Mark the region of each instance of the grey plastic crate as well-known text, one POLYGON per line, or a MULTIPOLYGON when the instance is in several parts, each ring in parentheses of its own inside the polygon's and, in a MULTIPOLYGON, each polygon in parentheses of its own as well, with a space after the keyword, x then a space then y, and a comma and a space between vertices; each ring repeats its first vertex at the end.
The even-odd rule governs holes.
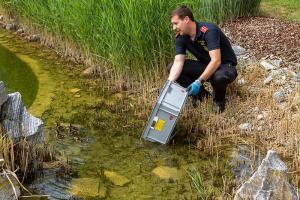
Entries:
POLYGON ((171 137, 172 132, 176 124, 178 118, 187 98, 188 94, 186 89, 175 83, 171 81, 167 81, 164 85, 163 89, 161 91, 157 101, 153 109, 150 117, 142 135, 142 139, 143 138, 152 142, 158 142, 164 144, 168 143, 171 137))

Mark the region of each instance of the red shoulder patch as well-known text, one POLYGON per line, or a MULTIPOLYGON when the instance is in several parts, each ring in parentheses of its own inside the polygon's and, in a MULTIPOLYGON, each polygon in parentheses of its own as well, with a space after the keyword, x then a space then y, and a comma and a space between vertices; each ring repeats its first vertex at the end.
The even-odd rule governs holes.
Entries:
POLYGON ((204 33, 207 32, 208 28, 206 26, 202 26, 200 29, 200 31, 204 33))

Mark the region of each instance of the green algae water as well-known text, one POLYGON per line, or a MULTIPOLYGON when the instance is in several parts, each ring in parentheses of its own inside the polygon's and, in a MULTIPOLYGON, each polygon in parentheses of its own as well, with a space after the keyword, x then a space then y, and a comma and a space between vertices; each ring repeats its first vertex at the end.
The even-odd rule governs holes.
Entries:
MULTIPOLYGON (((220 197, 224 184, 223 180, 229 179, 230 174, 225 151, 220 151, 218 156, 212 156, 208 153, 198 151, 185 135, 176 137, 174 142, 169 145, 160 145, 142 141, 140 137, 146 122, 134 115, 134 108, 119 113, 123 105, 129 104, 132 99, 128 94, 113 92, 103 89, 107 87, 106 83, 96 78, 86 78, 81 76, 82 66, 66 63, 49 51, 39 49, 33 44, 11 38, 7 39, 8 35, 2 35, 0 42, 11 55, 15 62, 25 63, 23 71, 28 70, 36 77, 36 91, 29 103, 31 112, 40 115, 45 124, 46 141, 54 146, 58 159, 69 162, 70 174, 65 175, 59 167, 46 167, 44 174, 28 186, 37 193, 50 195, 49 199, 196 199, 205 196, 197 195, 187 171, 191 167, 196 167, 203 177, 210 198, 220 197)), ((18 84, 15 80, 22 78, 23 74, 16 74, 16 79, 12 78, 8 88, 17 88, 18 84)), ((2 71, 8 70, 9 65, 4 65, 0 67, 2 71)), ((31 92, 25 90, 23 96, 31 92)), ((28 86, 34 83, 23 83, 28 86)), ((27 80, 32 81, 33 77, 27 80)))
POLYGON ((28 65, 20 59, 16 57, 16 55, 1 45, 0 46, 0 80, 4 81, 7 88, 8 88, 8 92, 15 92, 17 91, 21 93, 24 102, 27 107, 30 107, 35 99, 38 91, 38 82, 37 78, 28 65))

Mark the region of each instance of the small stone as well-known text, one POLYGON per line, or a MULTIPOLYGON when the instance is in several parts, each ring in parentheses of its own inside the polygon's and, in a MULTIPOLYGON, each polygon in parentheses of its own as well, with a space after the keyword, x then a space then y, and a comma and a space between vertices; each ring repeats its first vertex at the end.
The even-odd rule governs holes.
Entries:
POLYGON ((246 53, 246 50, 242 47, 237 45, 233 45, 232 48, 236 56, 238 56, 242 55, 246 53))
POLYGON ((1 14, 0 19, 0 21, 3 21, 4 18, 1 14))
POLYGON ((82 89, 77 88, 73 88, 69 90, 71 93, 76 93, 80 91, 82 89))
POLYGON ((296 82, 300 82, 300 73, 298 73, 294 75, 294 79, 296 82))
POLYGON ((92 67, 88 67, 90 68, 86 68, 82 73, 83 75, 88 76, 92 75, 94 72, 94 68, 92 67))
POLYGON ((25 37, 26 36, 26 32, 25 34, 24 32, 20 34, 21 37, 25 37))
POLYGON ((275 83, 280 86, 284 85, 286 82, 285 80, 276 80, 275 83))
POLYGON ((91 199, 105 198, 107 193, 107 189, 104 184, 104 183, 99 180, 99 177, 98 179, 94 178, 78 178, 76 179, 72 179, 72 183, 71 181, 72 186, 70 192, 73 195, 77 197, 79 197, 91 199))
POLYGON ((166 180, 170 179, 177 180, 181 178, 181 174, 178 169, 174 167, 161 166, 154 168, 152 172, 157 176, 162 179, 166 180))
POLYGON ((242 78, 238 80, 238 84, 241 85, 243 85, 247 82, 243 79, 245 78, 242 78))
POLYGON ((260 62, 260 66, 264 68, 264 69, 268 71, 273 70, 275 70, 277 67, 271 64, 264 60, 260 62))
POLYGON ((260 125, 258 128, 257 126, 257 131, 261 131, 262 129, 262 127, 260 125))
POLYGON ((24 29, 23 28, 19 28, 16 32, 16 34, 21 35, 23 32, 24 34, 24 29))
POLYGON ((117 172, 108 171, 104 171, 104 174, 106 177, 107 178, 115 185, 119 186, 123 186, 130 182, 131 181, 127 178, 116 173, 117 172))
POLYGON ((270 83, 273 79, 273 76, 269 75, 263 82, 264 85, 266 85, 270 83))
POLYGON ((280 90, 281 91, 278 91, 273 94, 273 99, 276 101, 274 102, 280 103, 284 102, 286 100, 286 96, 284 91, 280 90))
POLYGON ((282 59, 278 58, 280 59, 274 59, 269 61, 270 63, 278 68, 280 67, 282 63, 282 59))
POLYGON ((6 25, 6 30, 11 31, 15 28, 15 25, 13 23, 9 23, 7 24, 6 25))
POLYGON ((29 39, 30 42, 36 42, 40 40, 40 38, 38 34, 34 34, 30 36, 29 39))
POLYGON ((249 55, 245 54, 246 55, 237 56, 238 62, 238 67, 241 68, 245 68, 251 65, 255 62, 254 59, 252 59, 249 55))
POLYGON ((261 114, 257 116, 257 120, 261 120, 265 117, 263 116, 265 115, 261 114))
POLYGON ((77 94, 73 96, 76 98, 80 98, 82 96, 78 94, 77 94))
POLYGON ((239 125, 239 129, 244 130, 251 130, 251 124, 249 123, 244 123, 239 125))

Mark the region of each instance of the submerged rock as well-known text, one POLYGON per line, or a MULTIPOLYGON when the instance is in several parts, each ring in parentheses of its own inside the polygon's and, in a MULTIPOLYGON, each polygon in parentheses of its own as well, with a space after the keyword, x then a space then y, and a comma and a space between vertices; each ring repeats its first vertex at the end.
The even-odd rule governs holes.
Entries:
POLYGON ((9 179, 4 175, 2 173, 0 176, 0 199, 3 200, 15 200, 17 195, 17 197, 19 197, 21 193, 20 190, 20 188, 18 184, 16 179, 11 175, 8 175, 9 179), (13 183, 13 187, 12 184, 10 182, 11 181, 13 183), (10 179, 10 181, 8 180, 10 179))
POLYGON ((280 160, 275 151, 269 150, 266 157, 262 161, 256 172, 252 176, 252 177, 241 186, 237 191, 235 195, 234 200, 250 199, 257 200, 282 200, 280 199, 299 200, 296 190, 289 180, 287 172, 287 167, 284 162, 280 160))
POLYGON ((113 184, 119 186, 123 186, 130 182, 131 181, 127 178, 116 173, 117 172, 108 171, 104 171, 104 173, 105 177, 109 179, 113 184))
POLYGON ((71 192, 70 190, 71 195, 75 196, 76 197, 81 197, 85 199, 88 198, 96 199, 101 198, 105 198, 107 193, 107 189, 102 182, 95 178, 80 178, 76 179, 72 179, 71 185, 71 192))
POLYGON ((43 126, 43 121, 35 117, 28 113, 21 99, 21 95, 18 91, 14 93, 8 95, 7 102, 4 103, 2 113, 3 125, 5 134, 9 135, 14 138, 18 140, 22 136, 24 136, 29 144, 41 143, 44 141, 43 126))
POLYGON ((167 179, 171 179, 176 180, 181 178, 181 174, 179 170, 178 169, 174 167, 161 166, 154 168, 152 172, 157 176, 162 179, 169 180, 167 179))
POLYGON ((73 88, 69 90, 71 93, 76 93, 80 91, 82 89, 77 88, 73 88))

